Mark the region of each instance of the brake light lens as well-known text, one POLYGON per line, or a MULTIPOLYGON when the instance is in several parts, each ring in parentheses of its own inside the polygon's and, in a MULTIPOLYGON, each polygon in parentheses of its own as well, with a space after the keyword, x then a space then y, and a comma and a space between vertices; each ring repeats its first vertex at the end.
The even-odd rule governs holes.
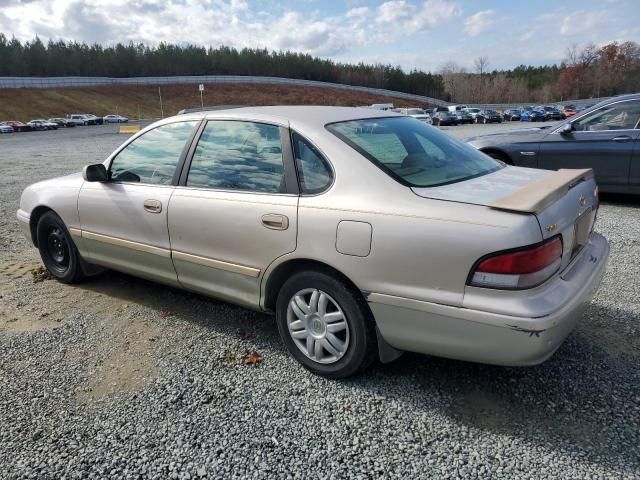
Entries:
POLYGON ((498 253, 482 260, 478 263, 471 277, 470 284, 474 286, 508 289, 520 289, 531 288, 540 284, 547 280, 559 270, 561 264, 562 250, 561 236, 556 236, 540 244, 515 251, 504 253, 498 253))

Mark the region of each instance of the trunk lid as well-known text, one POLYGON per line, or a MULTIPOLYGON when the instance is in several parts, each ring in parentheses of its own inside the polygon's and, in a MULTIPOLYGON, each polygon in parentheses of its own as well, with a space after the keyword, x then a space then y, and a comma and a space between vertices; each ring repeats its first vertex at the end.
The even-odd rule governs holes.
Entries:
POLYGON ((428 188, 413 188, 414 193, 422 197, 466 203, 522 214, 534 214, 539 222, 543 240, 561 234, 563 243, 563 266, 567 265, 587 241, 595 220, 598 202, 595 183, 592 170, 564 170, 554 171, 515 167, 506 167, 493 173, 454 184, 428 188))

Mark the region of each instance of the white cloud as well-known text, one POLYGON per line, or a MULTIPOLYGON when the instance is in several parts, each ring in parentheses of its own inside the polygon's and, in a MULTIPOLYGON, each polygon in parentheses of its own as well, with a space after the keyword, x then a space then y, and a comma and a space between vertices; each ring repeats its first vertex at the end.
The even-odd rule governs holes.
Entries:
POLYGON ((382 3, 377 9, 376 14, 376 23, 394 23, 409 16, 414 7, 403 0, 392 0, 382 3))
POLYGON ((491 10, 485 10, 476 13, 468 17, 465 21, 465 26, 464 28, 465 32, 471 36, 476 36, 490 29, 495 22, 495 11, 491 10))
POLYGON ((589 11, 579 10, 566 15, 562 20, 560 27, 560 33, 565 36, 574 35, 581 32, 590 31, 596 29, 609 21, 609 14, 604 11, 589 11))

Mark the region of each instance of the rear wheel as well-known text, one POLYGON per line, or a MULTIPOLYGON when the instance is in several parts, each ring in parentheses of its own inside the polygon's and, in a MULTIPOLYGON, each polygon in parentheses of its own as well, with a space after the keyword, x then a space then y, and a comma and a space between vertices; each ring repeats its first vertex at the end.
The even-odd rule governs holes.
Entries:
POLYGON ((80 264, 81 260, 78 252, 65 225, 58 215, 51 211, 42 215, 37 224, 37 242, 40 255, 45 266, 50 275, 56 279, 64 283, 73 283, 81 280, 85 277, 80 264))
POLYGON ((316 374, 331 378, 345 378, 367 367, 375 357, 377 345, 373 319, 366 303, 359 292, 334 277, 322 272, 308 271, 295 274, 286 281, 279 292, 276 304, 276 318, 280 335, 291 355, 308 370, 316 374))

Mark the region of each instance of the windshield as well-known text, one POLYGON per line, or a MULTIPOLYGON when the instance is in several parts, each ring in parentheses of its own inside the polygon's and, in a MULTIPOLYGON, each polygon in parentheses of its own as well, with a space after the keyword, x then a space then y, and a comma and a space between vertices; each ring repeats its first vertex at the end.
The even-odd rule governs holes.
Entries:
POLYGON ((416 108, 409 108, 411 109, 407 109, 407 114, 412 115, 421 115, 425 114, 424 110, 416 108))
POLYGON ((355 120, 326 125, 328 130, 399 182, 412 187, 429 187, 458 182, 490 173, 503 168, 502 164, 468 145, 452 138, 442 132, 414 119, 405 117, 355 120))

